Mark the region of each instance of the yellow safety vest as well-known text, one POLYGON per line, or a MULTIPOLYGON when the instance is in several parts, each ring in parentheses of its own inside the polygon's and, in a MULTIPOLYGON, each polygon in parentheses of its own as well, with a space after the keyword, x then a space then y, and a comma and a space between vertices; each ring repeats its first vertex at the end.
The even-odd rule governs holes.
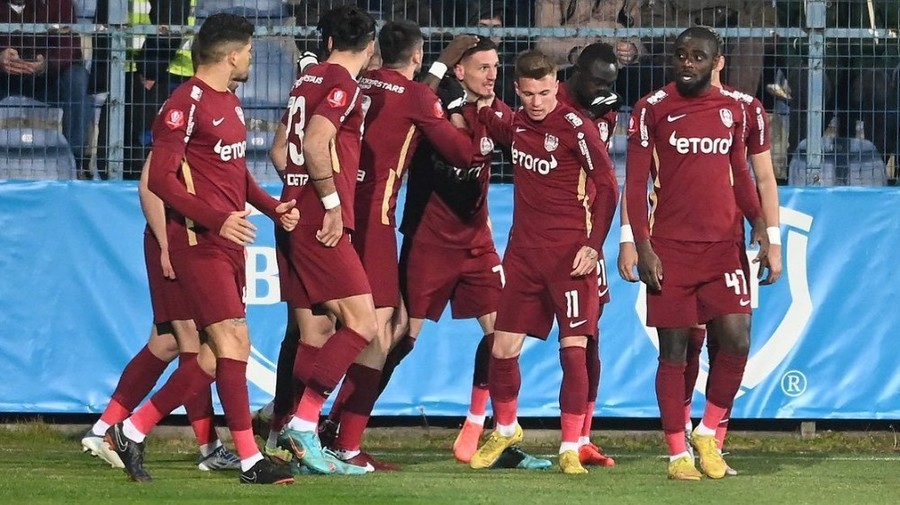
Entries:
MULTIPOLYGON (((189 77, 194 74, 191 54, 192 36, 187 36, 183 38, 182 44, 169 64, 167 71, 171 74, 183 77, 189 77)), ((147 25, 152 24, 149 15, 151 5, 148 0, 132 0, 129 16, 129 25, 147 25)), ((132 72, 136 70, 135 59, 137 54, 143 46, 145 40, 145 36, 136 36, 131 39, 131 43, 128 52, 128 62, 125 70, 132 72)), ((187 22, 188 26, 194 26, 196 22, 194 11, 196 7, 196 0, 190 0, 190 12, 187 22)))

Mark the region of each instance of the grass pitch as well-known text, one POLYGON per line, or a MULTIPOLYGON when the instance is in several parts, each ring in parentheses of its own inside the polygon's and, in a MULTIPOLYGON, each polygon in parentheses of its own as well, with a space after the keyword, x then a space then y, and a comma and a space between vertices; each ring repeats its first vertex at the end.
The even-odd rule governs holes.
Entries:
MULTIPOLYGON (((509 470, 473 471, 454 461, 448 449, 456 433, 450 429, 373 429, 365 444, 374 455, 403 466, 403 471, 357 477, 299 477, 293 486, 251 486, 239 484, 237 472, 200 472, 195 465, 196 452, 186 430, 176 430, 176 435, 155 434, 149 438, 146 465, 155 481, 144 486, 127 480, 124 473, 80 452, 80 435, 38 423, 0 427, 0 503, 30 505, 50 503, 98 505, 108 503, 147 504, 223 504, 227 503, 358 504, 547 504, 730 504, 900 504, 900 456, 891 433, 837 434, 825 433, 810 441, 786 433, 738 434, 730 438, 728 462, 742 474, 717 481, 675 482, 665 480, 666 465, 659 433, 614 433, 599 439, 607 453, 617 458, 618 466, 610 469, 592 468, 587 476, 564 476, 555 468, 539 472, 509 470)), ((556 453, 556 431, 526 431, 526 451, 546 455, 556 453)))

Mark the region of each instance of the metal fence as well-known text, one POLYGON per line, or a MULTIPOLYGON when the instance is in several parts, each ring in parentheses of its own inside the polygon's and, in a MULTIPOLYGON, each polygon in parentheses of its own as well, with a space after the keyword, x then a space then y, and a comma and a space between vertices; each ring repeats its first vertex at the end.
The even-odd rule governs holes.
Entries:
MULTIPOLYGON (((261 179, 273 174, 265 155, 295 72, 294 61, 300 51, 319 47, 314 26, 320 12, 336 4, 353 3, 368 9, 380 20, 408 18, 419 22, 428 37, 427 52, 432 59, 455 34, 472 32, 500 40, 501 64, 496 91, 507 103, 516 104, 511 67, 516 54, 534 46, 554 55, 566 76, 573 48, 603 38, 615 46, 622 66, 616 88, 625 98, 612 150, 620 175, 624 168, 624 130, 629 106, 646 93, 667 82, 667 57, 674 36, 691 24, 713 25, 726 40, 724 82, 762 99, 772 123, 772 152, 779 181, 795 185, 895 185, 900 119, 900 0, 518 0, 370 1, 244 0, 99 0, 9 0, 9 13, 0 15, 0 179, 137 178, 150 144, 149 125, 168 92, 190 74, 152 59, 168 50, 189 47, 191 35, 208 14, 224 10, 245 14, 257 25, 251 80, 237 91, 248 112, 248 163, 261 179), (15 16, 17 4, 33 17, 15 16)), ((509 172, 501 152, 495 173, 497 180, 508 180, 509 172)))

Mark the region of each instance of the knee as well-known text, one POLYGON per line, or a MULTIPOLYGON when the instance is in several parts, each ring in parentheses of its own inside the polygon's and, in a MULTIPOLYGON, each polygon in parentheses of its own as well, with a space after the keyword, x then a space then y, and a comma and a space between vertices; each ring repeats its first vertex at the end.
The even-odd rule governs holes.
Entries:
POLYGON ((520 354, 524 337, 519 337, 515 335, 507 335, 503 334, 499 335, 495 334, 494 343, 491 351, 491 355, 496 358, 503 359, 513 358, 520 354))
POLYGON ((346 326, 351 329, 370 342, 380 334, 376 316, 374 311, 370 314, 363 314, 357 317, 350 317, 346 322, 346 326))

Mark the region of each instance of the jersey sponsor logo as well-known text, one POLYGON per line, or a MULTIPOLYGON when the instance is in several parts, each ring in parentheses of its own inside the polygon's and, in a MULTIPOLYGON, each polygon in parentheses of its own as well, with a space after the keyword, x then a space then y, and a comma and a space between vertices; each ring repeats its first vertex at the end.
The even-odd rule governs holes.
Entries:
POLYGON ((440 100, 438 100, 434 102, 433 107, 433 113, 435 117, 439 119, 444 118, 444 111, 442 106, 440 100))
POLYGON ((570 112, 564 115, 565 119, 575 128, 582 126, 583 122, 581 118, 574 112, 570 112))
POLYGON ((288 186, 305 186, 308 182, 309 178, 308 174, 303 174, 289 173, 285 175, 285 184, 288 186))
POLYGON ((326 100, 328 104, 331 108, 340 108, 346 106, 348 102, 348 96, 346 92, 339 88, 333 88, 329 93, 326 100))
POLYGON ((688 114, 684 113, 686 114, 675 115, 677 116, 669 115, 667 117, 667 121, 671 123, 676 121, 686 116, 688 114))
POLYGON ((635 120, 634 116, 630 116, 629 119, 628 129, 627 132, 627 136, 630 137, 635 133, 637 132, 637 129, 635 120))
POLYGON ((647 109, 643 107, 640 114, 639 128, 640 132, 641 146, 645 148, 649 147, 649 131, 646 122, 646 115, 647 109))
POLYGON ((489 137, 481 137, 480 144, 480 152, 482 155, 486 155, 490 153, 494 148, 494 144, 493 140, 489 137))
POLYGON ((667 95, 663 90, 658 90, 652 95, 647 99, 648 104, 654 105, 662 101, 667 95))
POLYGON ((550 160, 539 158, 531 154, 519 150, 513 145, 512 150, 513 164, 521 166, 527 170, 536 172, 542 175, 546 175, 558 166, 558 162, 552 154, 550 160))
POLYGON ((373 79, 368 77, 364 77, 359 82, 361 88, 365 89, 378 88, 386 90, 394 93, 401 94, 405 93, 405 87, 379 80, 373 79))
POLYGON ((193 100, 198 101, 202 98, 203 90, 199 87, 193 84, 192 89, 190 95, 193 100))
POLYGON ((179 110, 175 109, 171 109, 167 114, 165 118, 165 123, 171 130, 175 130, 181 128, 185 123, 185 116, 183 112, 179 110))
POLYGON ((600 121, 597 125, 601 140, 604 142, 608 142, 609 138, 609 124, 604 121, 600 121))
POLYGON ((246 124, 242 108, 240 106, 236 106, 234 110, 238 118, 242 124, 246 124))
POLYGON ((187 119, 187 125, 185 131, 185 135, 184 142, 187 143, 191 136, 196 123, 194 118, 197 106, 197 104, 193 103, 190 108, 187 119))
POLYGON ((244 158, 246 154, 246 140, 224 145, 222 139, 219 139, 214 148, 214 152, 218 154, 220 159, 225 162, 230 161, 233 159, 237 159, 244 158))
POLYGON ((519 133, 527 131, 527 129, 519 127, 518 126, 515 130, 516 133, 519 133))
MULTIPOLYGON (((766 310, 783 311, 784 315, 775 329, 753 325, 751 339, 755 344, 748 359, 741 385, 736 398, 748 393, 765 381, 782 381, 784 376, 775 370, 791 370, 791 365, 784 363, 792 353, 803 335, 813 310, 808 278, 808 244, 812 242, 810 234, 814 220, 812 216, 787 207, 780 207, 781 227, 789 229, 783 250, 785 270, 779 284, 787 283, 791 295, 785 298, 791 304, 786 307, 771 304, 766 306, 766 310)), ((750 263, 751 269, 747 276, 750 281, 750 303, 756 306, 760 303, 758 279, 754 268, 758 268, 758 263, 750 263)), ((698 393, 705 395, 709 371, 709 361, 701 356, 701 365, 695 388, 698 393)), ((634 306, 636 315, 642 323, 646 320, 646 286, 642 282, 634 306)), ((644 326, 646 335, 655 349, 659 348, 657 329, 644 326)), ((747 251, 748 258, 754 258, 758 251, 747 251)))
POLYGON ((592 172, 594 169, 592 158, 583 132, 579 132, 577 138, 578 136, 578 144, 580 152, 584 156, 587 163, 587 169, 592 172))
POLYGON ((558 148, 559 144, 559 138, 551 134, 547 133, 544 140, 544 149, 548 152, 553 152, 558 148))
POLYGON ((719 114, 723 124, 727 128, 731 128, 734 123, 733 115, 730 109, 726 109, 722 108, 724 109, 720 109, 719 114))
POLYGON ((690 137, 677 137, 676 133, 674 130, 669 137, 669 144, 675 148, 678 153, 683 154, 726 154, 730 153, 733 140, 733 135, 729 133, 728 138, 690 137))

